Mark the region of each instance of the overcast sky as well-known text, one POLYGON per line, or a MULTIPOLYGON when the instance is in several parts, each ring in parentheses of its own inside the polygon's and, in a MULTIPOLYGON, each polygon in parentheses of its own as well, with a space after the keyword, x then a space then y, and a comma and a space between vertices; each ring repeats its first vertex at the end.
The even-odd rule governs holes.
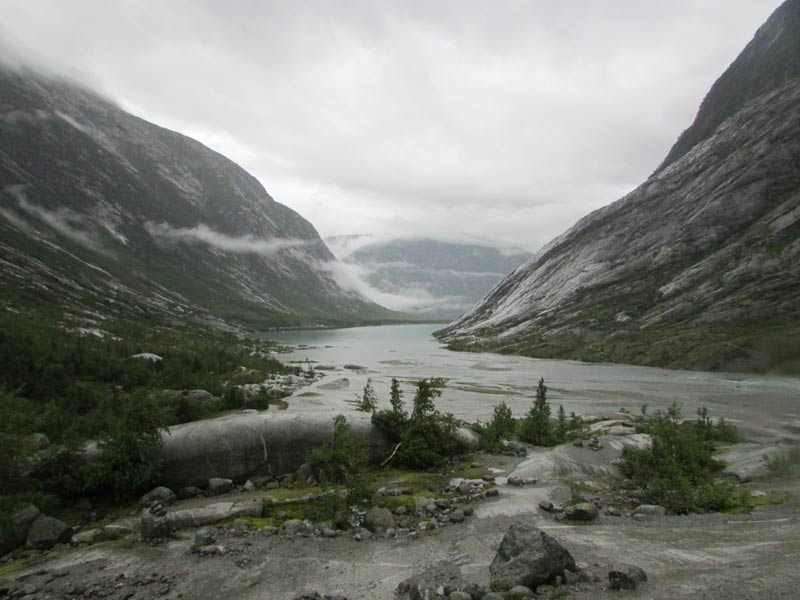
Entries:
POLYGON ((34 51, 58 69, 71 72, 143 118, 190 135, 232 158, 260 179, 272 196, 306 216, 324 236, 352 233, 419 235, 496 239, 534 249, 561 232, 588 211, 614 201, 642 181, 659 164, 681 131, 689 125, 705 92, 779 4, 780 0, 575 0, 515 2, 364 1, 274 2, 263 0, 217 1, 0 0, 0 34, 34 51))

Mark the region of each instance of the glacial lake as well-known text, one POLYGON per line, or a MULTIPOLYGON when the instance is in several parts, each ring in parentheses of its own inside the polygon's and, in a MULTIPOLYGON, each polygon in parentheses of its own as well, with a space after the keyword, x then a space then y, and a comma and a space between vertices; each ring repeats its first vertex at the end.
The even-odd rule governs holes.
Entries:
POLYGON ((622 407, 637 413, 645 403, 650 411, 667 408, 674 400, 682 403, 685 416, 693 416, 700 405, 708 406, 712 416, 724 416, 756 435, 760 432, 770 438, 780 437, 785 426, 800 427, 800 378, 712 372, 683 371, 625 365, 528 358, 488 353, 467 353, 448 350, 431 334, 442 325, 426 324, 269 332, 264 337, 292 347, 290 352, 277 355, 280 360, 291 363, 309 363, 326 374, 321 380, 299 391, 289 400, 290 410, 301 411, 325 409, 347 413, 352 411, 350 404, 370 377, 378 395, 380 406, 387 406, 390 378, 397 377, 409 404, 413 395, 414 382, 421 378, 442 377, 447 379, 447 385, 438 403, 439 408, 465 420, 488 419, 497 403, 505 401, 519 417, 531 406, 539 377, 544 378, 553 412, 562 404, 566 411, 586 415, 614 412, 622 407))

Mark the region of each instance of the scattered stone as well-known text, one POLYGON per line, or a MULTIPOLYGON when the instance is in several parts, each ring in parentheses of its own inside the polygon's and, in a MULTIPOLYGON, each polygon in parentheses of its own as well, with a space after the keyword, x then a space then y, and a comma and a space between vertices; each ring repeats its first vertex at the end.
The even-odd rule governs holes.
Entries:
POLYGON ((290 519, 283 524, 284 531, 288 534, 293 535, 310 535, 313 531, 313 526, 308 520, 290 519))
POLYGON ((455 564, 449 561, 442 561, 432 565, 421 573, 408 578, 400 583, 396 589, 397 596, 401 600, 425 600, 432 598, 444 596, 446 591, 451 593, 466 586, 462 577, 460 568, 455 564))
POLYGON ((251 492, 256 490, 256 486, 255 485, 251 480, 247 480, 243 486, 243 490, 246 492, 251 492))
POLYGON ((534 478, 529 478, 514 476, 510 476, 507 480, 507 484, 512 486, 521 487, 531 485, 535 485, 538 480, 534 478))
POLYGON ((372 507, 366 512, 364 523, 366 528, 370 531, 374 533, 384 532, 387 529, 396 527, 395 519, 391 512, 388 509, 379 507, 372 507))
POLYGON ((471 506, 467 506, 463 508, 463 512, 466 517, 470 517, 474 515, 474 508, 471 506))
POLYGON ((542 510, 546 512, 551 512, 554 510, 554 506, 552 502, 542 500, 544 501, 540 501, 538 506, 542 510))
POLYGON ((599 512, 596 506, 589 502, 582 502, 566 507, 564 511, 564 518, 571 520, 584 521, 590 522, 595 520, 599 517, 599 512))
POLYGON ((487 490, 486 489, 485 496, 487 498, 494 497, 498 497, 499 495, 499 490, 496 488, 492 488, 487 490))
POLYGON ((326 538, 334 538, 338 536, 338 532, 336 530, 329 527, 324 527, 322 530, 322 536, 326 538))
POLYGON ((199 548, 213 545, 216 541, 215 537, 209 529, 205 528, 200 528, 194 532, 193 548, 199 548))
POLYGON ((39 515, 33 522, 28 531, 27 546, 38 549, 48 549, 58 543, 70 541, 70 528, 63 522, 58 519, 44 515, 39 515))
POLYGON ((605 509, 605 514, 610 516, 621 517, 622 515, 621 511, 616 507, 612 506, 610 506, 605 509))
POLYGON ((163 505, 171 505, 176 499, 176 494, 170 489, 163 486, 158 486, 140 498, 140 506, 146 507, 149 506, 155 502, 159 502, 163 505))
POLYGON ((225 546, 213 544, 211 545, 204 546, 197 548, 196 552, 202 556, 221 555, 225 553, 225 546))
POLYGON ((231 479, 221 478, 211 478, 208 482, 208 491, 209 495, 218 495, 230 492, 233 488, 233 482, 231 479))
POLYGON ((513 524, 506 533, 490 566, 491 589, 497 591, 511 590, 515 585, 523 585, 532 589, 551 581, 566 570, 576 571, 574 557, 555 540, 533 525, 528 523, 513 524))
POLYGON ((465 518, 464 510, 459 509, 455 509, 451 514, 450 512, 449 518, 450 522, 455 523, 459 523, 464 522, 465 518))
POLYGON ((533 593, 529 587, 518 585, 512 588, 506 595, 506 600, 527 600, 533 597, 533 593))
POLYGON ((622 565, 616 567, 609 571, 608 577, 611 590, 634 590, 641 584, 647 581, 647 576, 644 570, 636 566, 628 565, 622 565))

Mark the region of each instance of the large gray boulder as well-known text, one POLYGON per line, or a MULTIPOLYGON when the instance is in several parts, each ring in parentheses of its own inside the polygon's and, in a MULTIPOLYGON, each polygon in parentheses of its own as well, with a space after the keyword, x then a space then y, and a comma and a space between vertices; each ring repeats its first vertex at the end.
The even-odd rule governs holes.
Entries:
MULTIPOLYGON (((241 480, 258 473, 292 473, 304 463, 310 450, 321 445, 331 436, 334 413, 322 411, 315 413, 288 413, 281 411, 244 412, 173 426, 162 437, 161 462, 163 483, 174 489, 190 486, 204 486, 210 478, 218 477, 241 480)), ((366 442, 375 458, 384 458, 391 449, 379 433, 374 432, 368 417, 361 415, 349 415, 348 420, 355 435, 366 442)))
POLYGON ((69 526, 58 519, 44 515, 39 515, 33 522, 28 530, 27 545, 33 548, 40 549, 48 549, 58 543, 70 541, 71 535, 71 531, 69 526))
POLYGON ((380 533, 396 526, 394 517, 389 509, 378 507, 372 507, 367 512, 365 518, 365 527, 373 533, 380 533))
POLYGON ((511 526, 505 535, 490 568, 491 588, 496 591, 507 591, 518 585, 525 586, 534 590, 537 586, 546 584, 566 570, 575 571, 576 565, 572 555, 555 540, 530 523, 519 523, 511 526))
POLYGON ((38 508, 32 504, 27 504, 20 507, 17 511, 12 514, 11 521, 11 527, 0 535, 0 556, 13 550, 26 542, 28 531, 31 525, 41 514, 38 508))

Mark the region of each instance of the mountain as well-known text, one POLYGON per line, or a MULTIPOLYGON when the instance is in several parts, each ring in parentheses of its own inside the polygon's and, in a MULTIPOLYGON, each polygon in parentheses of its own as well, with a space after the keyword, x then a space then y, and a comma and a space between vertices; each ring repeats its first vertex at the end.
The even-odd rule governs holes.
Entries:
POLYGON ((368 296, 373 289, 372 297, 383 305, 408 312, 420 318, 442 320, 458 317, 470 308, 509 272, 532 256, 523 250, 484 243, 460 243, 429 239, 395 239, 383 240, 363 235, 329 237, 326 242, 340 259, 352 267, 353 274, 365 284, 364 291, 368 296))
POLYGON ((800 191, 800 0, 784 3, 757 32, 753 40, 713 86, 692 126, 682 135, 662 165, 648 180, 622 199, 587 216, 536 254, 535 258, 509 275, 475 308, 439 333, 454 348, 483 349, 541 357, 574 358, 700 369, 749 370, 800 373, 800 191))
POLYGON ((336 324, 393 318, 394 314, 337 284, 330 268, 336 261, 311 224, 289 208, 273 200, 258 181, 235 163, 192 139, 133 116, 100 95, 58 77, 0 64, 0 262, 0 299, 12 310, 25 305, 58 306, 72 312, 99 315, 159 315, 204 322, 220 319, 260 326, 321 323, 336 324))

